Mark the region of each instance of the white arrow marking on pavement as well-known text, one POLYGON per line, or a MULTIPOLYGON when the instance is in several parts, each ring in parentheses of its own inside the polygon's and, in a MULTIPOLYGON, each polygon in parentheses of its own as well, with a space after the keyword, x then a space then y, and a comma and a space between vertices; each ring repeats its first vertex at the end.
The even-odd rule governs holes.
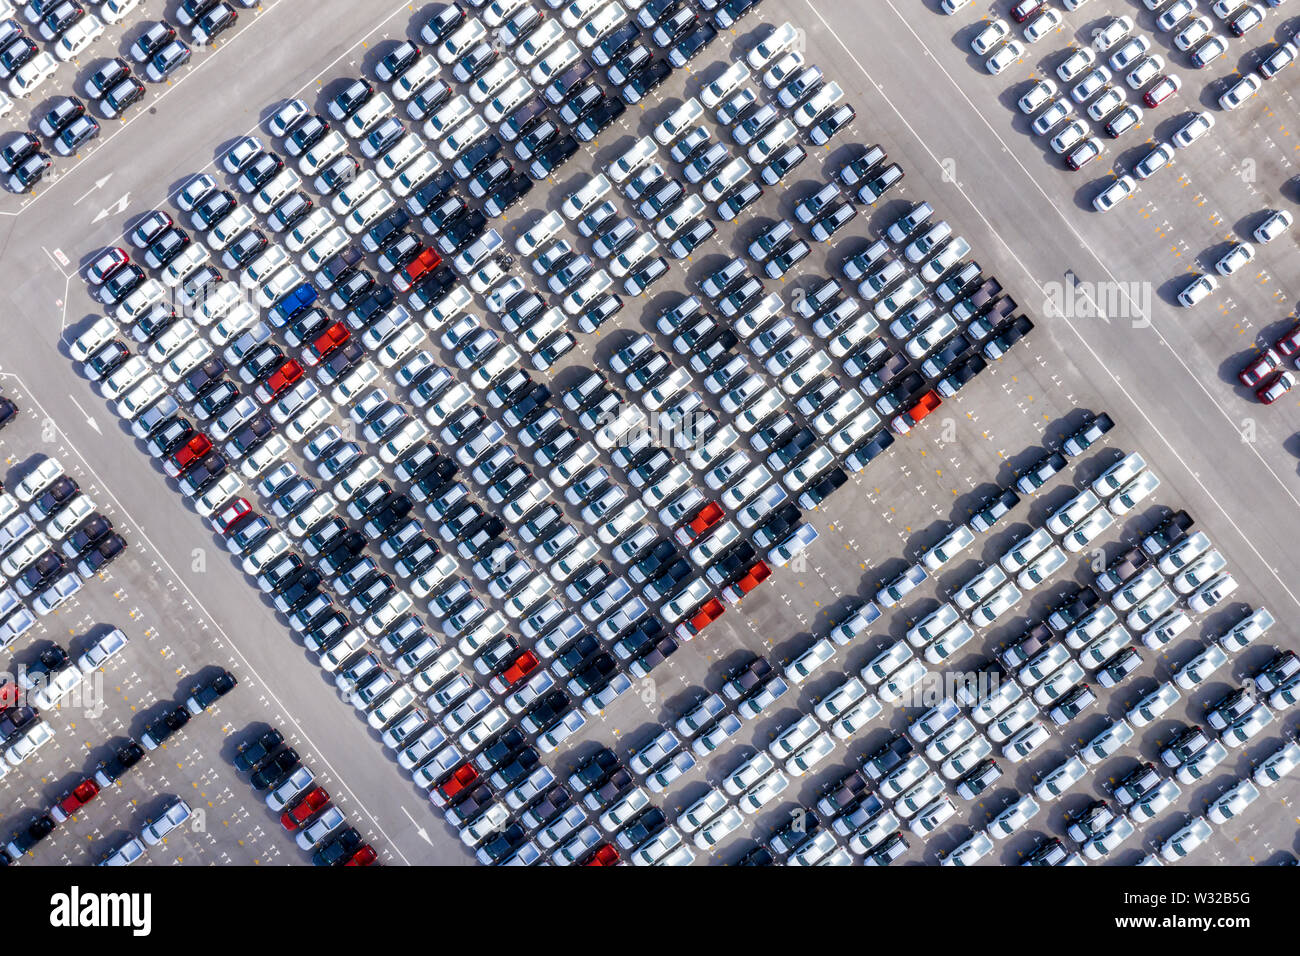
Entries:
POLYGON ((109 180, 113 174, 111 172, 94 182, 92 187, 74 201, 73 206, 78 204, 92 193, 102 188, 109 180))
POLYGON ((432 846, 433 842, 426 830, 421 826, 417 822, 407 809, 403 806, 401 808, 403 812, 410 820, 414 826, 418 836, 427 843, 432 846))
POLYGON ((118 201, 111 206, 103 209, 92 219, 92 224, 97 223, 111 214, 119 214, 123 212, 129 200, 130 194, 129 192, 121 197, 118 201))
POLYGON ((69 398, 83 416, 85 416, 86 423, 98 434, 103 434, 98 424, 70 394, 69 398))

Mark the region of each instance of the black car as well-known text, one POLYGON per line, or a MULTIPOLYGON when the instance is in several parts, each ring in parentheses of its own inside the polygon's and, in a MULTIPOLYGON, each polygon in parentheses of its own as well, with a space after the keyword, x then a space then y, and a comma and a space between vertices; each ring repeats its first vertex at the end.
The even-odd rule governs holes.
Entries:
POLYGON ((106 566, 126 549, 126 540, 120 535, 115 533, 107 536, 93 546, 89 553, 84 556, 77 567, 79 573, 84 577, 88 577, 106 566))
POLYGON ((499 862, 507 857, 527 840, 527 831, 518 823, 511 823, 494 838, 484 843, 478 851, 478 859, 485 864, 499 862))
POLYGON ((222 2, 201 17, 196 23, 194 27, 196 41, 201 33, 204 43, 211 44, 216 37, 230 29, 237 23, 238 13, 227 3, 222 2))
POLYGON ((247 264, 264 251, 268 245, 268 240, 264 233, 256 229, 250 229, 243 232, 227 247, 223 257, 225 264, 230 268, 239 268, 247 264))
POLYGON ((1195 522, 1184 509, 1166 516, 1143 540, 1142 547, 1146 553, 1152 555, 1160 553, 1184 538, 1195 522))
POLYGON ((510 208, 523 199, 532 188, 533 182, 528 176, 520 174, 507 181, 486 198, 483 208, 485 213, 490 218, 495 218, 501 216, 510 208))
POLYGON ((331 295, 331 301, 335 308, 345 309, 350 307, 374 289, 377 284, 375 277, 363 268, 355 268, 340 276, 337 285, 331 295))
POLYGON ((156 82, 161 82, 165 80, 181 66, 188 62, 191 56, 191 50, 187 45, 179 41, 174 41, 153 55, 149 62, 148 71, 148 77, 156 82))
POLYGON ((68 476, 63 475, 50 484, 35 500, 31 506, 31 511, 33 516, 47 517, 78 494, 80 489, 76 481, 68 476))
POLYGON ((189 722, 190 714, 184 706, 180 706, 167 711, 146 726, 145 732, 155 745, 159 745, 189 722))
POLYGON ((847 473, 841 468, 835 467, 816 478, 800 497, 801 504, 806 508, 815 507, 823 501, 832 493, 847 482, 847 473))
POLYGON ((739 699, 765 682, 773 672, 770 662, 761 657, 756 657, 748 662, 733 669, 729 672, 724 688, 724 692, 730 699, 739 699))
POLYGON ((630 77, 620 92, 623 102, 634 105, 659 86, 671 75, 672 67, 662 58, 654 58, 630 77))
MULTIPOLYGON (((222 378, 211 381, 194 404, 201 410, 209 417, 217 416, 235 403, 240 396, 238 388, 229 379, 222 378)), ((258 420, 251 419, 250 424, 258 420)))
POLYGON ((417 45, 409 41, 404 41, 383 57, 375 67, 375 73, 378 79, 384 82, 392 82, 400 78, 415 62, 419 58, 421 51, 417 45))
POLYGON ((984 354, 989 359, 995 359, 1005 354, 1011 346, 1029 333, 1034 327, 1034 322, 1024 315, 1006 320, 995 329, 992 337, 984 346, 984 354))
POLYGON ((526 777, 539 763, 539 754, 533 747, 528 747, 520 752, 507 764, 491 776, 492 784, 500 789, 504 789, 509 787, 526 777))
POLYGON ((529 168, 529 175, 536 180, 544 179, 575 155, 579 148, 578 140, 572 135, 567 135, 549 146, 534 159, 529 168))
POLYGON ((355 305, 347 315, 348 324, 355 329, 362 328, 375 320, 395 302, 395 293, 387 287, 381 287, 376 289, 355 305))
POLYGON ((635 847, 652 837, 667 825, 667 819, 660 807, 652 806, 642 812, 626 824, 619 834, 619 842, 626 847, 635 847))
POLYGON ((895 733, 881 746, 863 758, 862 769, 875 780, 879 780, 906 761, 913 752, 914 748, 911 741, 905 736, 895 733))
POLYGON ((769 457, 775 463, 779 463, 778 467, 786 465, 797 458, 814 443, 816 436, 809 428, 801 428, 783 444, 775 449, 769 457))
POLYGON ((0 162, 5 172, 9 172, 22 162, 39 151, 41 142, 32 134, 26 131, 20 131, 0 149, 0 162))
POLYGON ((191 400, 195 397, 202 395, 226 381, 224 377, 228 367, 222 358, 214 357, 205 361, 198 367, 185 376, 177 386, 181 397, 191 400))
POLYGON ((640 33, 635 23, 629 21, 616 29, 597 44, 591 54, 592 61, 599 66, 605 66, 624 55, 632 46, 640 33))
POLYGON ((621 766, 619 759, 611 749, 603 747, 579 763, 570 778, 571 786, 580 791, 587 791, 605 782, 614 771, 621 766))
POLYGON ((590 142, 601 132, 609 126, 626 111, 627 106, 622 99, 615 99, 611 98, 602 103, 585 119, 574 128, 573 133, 574 137, 583 142, 590 142))
POLYGON ((987 367, 987 362, 982 355, 975 354, 969 357, 956 369, 937 384, 937 389, 944 397, 950 397, 956 393, 987 367))
POLYGON ((358 831, 352 827, 347 827, 318 848, 311 858, 314 866, 332 866, 344 864, 365 842, 358 831))
POLYGON ((406 208, 414 215, 424 215, 447 198, 448 194, 456 184, 456 180, 450 171, 444 170, 423 183, 406 201, 406 208))
POLYGON ((134 76, 128 76, 103 94, 100 100, 100 111, 107 119, 121 116, 127 108, 143 99, 146 91, 143 83, 134 76))
POLYGON ((571 67, 544 89, 543 96, 553 105, 558 105, 574 90, 595 73, 594 66, 584 58, 579 60, 577 64, 571 67))
POLYGON ((992 758, 984 758, 958 781, 959 793, 963 798, 972 799, 987 790, 1003 775, 1003 771, 992 758))
POLYGON ((1021 500, 1020 495, 1012 489, 1005 489, 986 498, 972 518, 970 524, 974 529, 983 532, 987 532, 1021 500))
POLYGON ((252 774, 250 778, 250 783, 254 790, 264 791, 270 788, 278 781, 292 773, 302 763, 298 754, 293 748, 285 748, 277 753, 272 757, 263 761, 252 774))
POLYGON ((77 557, 113 531, 113 526, 110 520, 100 513, 95 513, 80 524, 69 537, 63 546, 64 553, 69 557, 77 557))
POLYGON ((1032 627, 1011 645, 999 652, 998 656, 1003 666, 1009 669, 1018 668, 1031 658, 1049 646, 1055 640, 1052 631, 1046 624, 1040 622, 1032 627))
POLYGON ((276 729, 270 729, 257 737, 247 741, 239 747, 234 758, 234 764, 237 770, 244 772, 249 772, 259 763, 272 753, 284 740, 282 733, 276 729))
POLYGON ((330 132, 330 124, 321 116, 313 114, 297 120, 286 138, 285 149, 293 155, 301 155, 318 143, 330 132))
POLYGON ((459 180, 467 180, 488 165, 498 155, 502 148, 502 144, 499 138, 494 134, 490 134, 485 138, 471 146, 453 163, 452 170, 459 180))
POLYGON ((475 763, 480 771, 486 773, 491 772, 519 749, 527 743, 527 736, 517 727, 512 726, 495 737, 475 758, 475 763))
POLYGON ((403 236, 410 234, 404 231, 406 227, 412 220, 407 210, 399 209, 388 214, 365 234, 362 241, 368 251, 379 252, 385 250, 403 236))
POLYGON ((763 521, 759 527, 767 541, 773 541, 780 540, 801 522, 801 510, 792 503, 787 502, 763 521))
POLYGON ((321 192, 328 195, 337 191, 345 185, 354 181, 360 169, 360 162, 350 155, 345 153, 335 159, 316 177, 315 184, 321 192))
POLYGON ((363 79, 354 79, 343 89, 330 98, 328 109, 332 116, 337 120, 344 120, 352 115, 374 95, 374 87, 363 79))
POLYGON ((582 692, 590 691, 594 688, 603 687, 619 668, 610 654, 601 652, 578 670, 569 681, 569 689, 580 688, 582 692))
POLYGON ((64 569, 64 560, 62 556, 52 551, 47 551, 24 569, 17 579, 26 590, 25 592, 20 587, 20 593, 32 593, 42 590, 64 569))
POLYGON ((95 775, 96 782, 102 787, 107 787, 117 780, 145 756, 145 750, 137 743, 133 741, 127 741, 115 749, 113 755, 99 763, 95 775))
POLYGON ((41 814, 32 821, 25 830, 21 830, 9 843, 7 849, 10 854, 16 851, 20 854, 29 852, 33 847, 52 832, 56 826, 55 820, 48 814, 41 814))
POLYGON ((7 740, 37 719, 38 715, 36 711, 29 706, 18 706, 5 711, 0 720, 0 739, 7 740))
POLYGON ((11 173, 9 181, 10 188, 17 192, 24 191, 30 188, 38 182, 52 165, 52 161, 48 155, 42 152, 37 152, 20 163, 11 173))
POLYGON ((220 222, 234 211, 239 203, 237 198, 228 190, 214 190, 206 196, 194 207, 193 215, 204 223, 205 227, 210 227, 220 222))
POLYGON ((429 18, 421 29, 421 39, 428 44, 435 44, 439 41, 444 40, 464 22, 466 15, 464 7, 458 2, 444 3, 439 11, 429 18))
POLYGON ((487 219, 480 210, 476 209, 448 224, 436 240, 442 253, 449 256, 455 253, 464 246, 481 236, 486 229, 487 219))
POLYGON ((0 54, 0 77, 9 78, 25 63, 37 55, 39 48, 36 43, 27 36, 23 35, 16 38, 10 42, 0 54))
POLYGON ((204 711, 219 699, 234 689, 237 683, 236 678, 228 671, 222 670, 219 674, 205 682, 192 686, 186 704, 191 713, 196 715, 204 711))
POLYGON ((1077 588, 1049 609, 1047 625, 1059 632, 1069 628, 1085 614, 1098 604, 1100 598, 1096 590, 1091 587, 1077 588))
POLYGON ((284 162, 282 158, 273 152, 263 151, 254 156, 241 171, 239 179, 241 187, 248 193, 253 193, 260 189, 273 179, 284 168, 284 162))
POLYGON ((701 53, 718 35, 717 28, 707 22, 698 26, 672 48, 669 54, 669 59, 673 66, 680 68, 701 53))

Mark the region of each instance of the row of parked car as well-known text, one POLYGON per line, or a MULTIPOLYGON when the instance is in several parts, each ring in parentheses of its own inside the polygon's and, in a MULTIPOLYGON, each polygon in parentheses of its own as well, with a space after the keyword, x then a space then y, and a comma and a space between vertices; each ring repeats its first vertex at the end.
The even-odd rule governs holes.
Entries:
POLYGON ((34 626, 38 618, 50 614, 79 591, 85 580, 98 573, 124 552, 127 544, 108 518, 96 510, 95 502, 62 467, 56 458, 46 457, 9 492, 0 488, 0 582, 6 586, 0 592, 0 647, 10 647, 34 626))
MULTIPOLYGON (((120 24, 138 7, 140 0, 100 0, 96 13, 86 9, 95 5, 76 0, 31 0, 25 4, 25 17, 53 47, 53 53, 41 49, 16 18, 10 0, 0 4, 0 78, 8 82, 8 94, 0 92, 0 117, 14 108, 13 98, 30 99, 57 71, 59 63, 76 59, 106 32, 106 24, 120 24)), ((208 46, 237 23, 238 14, 232 2, 244 7, 256 6, 256 0, 183 0, 176 12, 177 20, 190 31, 190 45, 178 36, 176 27, 166 21, 151 22, 127 50, 137 69, 152 82, 164 82, 192 57, 191 46, 208 46)), ((93 100, 103 118, 118 118, 144 99, 146 88, 123 57, 101 60, 83 85, 85 95, 93 100)), ((36 125, 60 155, 70 156, 100 134, 100 124, 76 96, 61 95, 36 125)), ((33 133, 23 132, 0 149, 0 165, 11 191, 29 192, 54 164, 33 133)))
POLYGON ((280 813, 280 825, 288 832, 295 834, 295 841, 302 850, 311 852, 314 865, 340 865, 363 866, 372 865, 377 859, 377 853, 353 827, 345 827, 345 814, 331 802, 329 793, 315 782, 314 773, 303 764, 296 750, 280 746, 285 739, 279 730, 271 728, 246 739, 238 748, 234 760, 237 770, 249 774, 250 784, 255 791, 269 791, 265 800, 270 811, 280 813))
MULTIPOLYGON (((1064 661, 1049 659, 1055 646, 1069 654, 1046 624, 1035 627, 1005 650, 995 667, 1005 680, 997 691, 980 700, 970 691, 936 705, 911 726, 911 741, 901 736, 873 753, 864 764, 874 777, 893 781, 881 792, 901 798, 888 810, 878 796, 857 795, 848 805, 821 808, 835 817, 838 834, 849 837, 851 851, 874 854, 876 846, 902 853, 906 841, 896 831, 904 819, 917 835, 925 835, 956 812, 939 774, 928 773, 924 760, 912 759, 912 744, 926 743, 926 757, 942 762, 943 777, 956 782, 957 795, 969 800, 988 789, 1003 773, 991 755, 996 743, 1007 760, 1018 762, 1041 747, 1051 736, 1045 725, 1034 720, 1040 705, 1055 704, 1050 715, 1056 725, 1068 722, 1097 699, 1088 686, 1076 683, 1084 674, 1053 676, 1064 661), (1047 700, 1027 696, 1021 685, 1054 688, 1047 700), (972 719, 962 718, 959 703, 973 706, 972 719), (977 732, 976 724, 989 725, 984 735, 977 732)), ((912 686, 925 676, 924 665, 912 658, 912 647, 925 648, 927 659, 938 664, 975 633, 950 604, 916 622, 906 638, 869 661, 858 677, 852 677, 822 697, 812 713, 793 722, 775 738, 773 753, 754 755, 750 776, 760 795, 785 789, 778 776, 768 788, 757 783, 773 770, 772 757, 790 758, 785 771, 799 773, 804 761, 832 751, 835 737, 846 740, 884 710, 882 702, 897 701, 898 688, 912 686), (822 730, 819 721, 830 721, 830 732, 822 730)), ((906 575, 882 590, 875 602, 863 602, 787 667, 785 677, 797 683, 834 656, 836 644, 847 644, 882 616, 880 608, 894 606, 924 575, 906 575)), ((934 572, 975 541, 975 531, 962 526, 936 544, 916 567, 934 572)), ((1033 799, 1017 801, 995 820, 990 830, 996 838, 1008 836, 1038 811, 1033 799)), ((1089 602, 1081 593, 1051 611, 1051 627, 1063 631, 1098 599, 1094 592, 1089 602)), ((1039 462, 1019 479, 1026 494, 1037 490, 1065 465, 1058 452, 1059 462, 1039 462)), ((957 858, 991 852, 992 840, 985 836, 960 849, 957 858)), ((833 835, 815 836, 824 854, 836 848, 833 835)), ((1112 655, 1095 648, 1089 666, 1098 667, 1112 655)), ((1088 638, 1071 629, 1072 647, 1084 647, 1088 638)), ((1078 434, 1069 439, 1072 450, 1081 451, 1078 434)), ((746 763, 738 772, 742 778, 750 767, 746 763)), ((744 679, 744 666, 733 679, 744 679)), ((1060 795, 1047 789, 1047 800, 1060 795)))
MULTIPOLYGON (((99 762, 95 772, 68 789, 48 811, 37 816, 24 831, 19 832, 0 855, 0 864, 13 863, 119 779, 193 717, 203 713, 237 684, 234 676, 223 670, 207 680, 196 682, 181 705, 164 708, 158 719, 147 725, 139 740, 127 740, 115 746, 111 757, 99 762)), ((19 670, 19 685, 32 695, 31 702, 42 708, 52 708, 88 675, 126 647, 129 638, 116 627, 99 638, 73 663, 64 649, 56 644, 43 651, 35 662, 19 670)), ((139 838, 131 837, 104 857, 99 865, 129 865, 144 855, 146 847, 160 844, 168 833, 187 820, 192 810, 178 797, 162 807, 159 814, 145 823, 139 838)), ((6 708, 0 728, 9 723, 25 726, 24 741, 36 730, 42 731, 27 743, 32 753, 54 737, 49 725, 38 718, 34 707, 25 705, 6 708)))

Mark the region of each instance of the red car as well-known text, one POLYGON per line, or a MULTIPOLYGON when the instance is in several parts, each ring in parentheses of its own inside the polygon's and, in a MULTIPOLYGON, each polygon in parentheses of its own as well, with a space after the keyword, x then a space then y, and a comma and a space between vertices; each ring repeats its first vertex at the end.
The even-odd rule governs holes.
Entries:
POLYGON ((1023 23, 1042 9, 1045 4, 1045 0, 1018 0, 1011 8, 1010 13, 1015 22, 1019 23, 1023 23))
POLYGON ((525 650, 512 662, 508 668, 490 682, 491 687, 495 693, 504 693, 506 689, 521 681, 533 672, 539 665, 540 661, 532 651, 525 650))
POLYGON ((328 804, 330 800, 330 796, 324 788, 317 786, 308 792, 295 803, 285 810, 281 816, 280 821, 283 827, 290 832, 296 830, 308 819, 328 804))
POLYGON ((304 361, 310 366, 315 366, 348 341, 351 337, 351 332, 343 322, 337 322, 329 327, 315 339, 304 353, 304 361))
POLYGON ((1157 107, 1168 98, 1178 92, 1181 87, 1181 79, 1175 75, 1164 75, 1143 95, 1144 103, 1149 107, 1157 107))
POLYGON ((0 711, 6 710, 17 705, 19 701, 20 692, 17 684, 12 682, 7 682, 0 686, 0 711))
POLYGON ((57 822, 62 822, 96 797, 100 790, 99 786, 94 779, 85 779, 50 809, 50 816, 57 822))
POLYGON ((344 866, 369 866, 375 863, 377 859, 377 853, 370 844, 365 844, 356 851, 347 861, 344 866))
POLYGON ((464 763, 455 769, 452 773, 438 788, 443 797, 449 800, 479 779, 479 773, 471 763, 464 763))
POLYGON ((1258 386, 1282 366, 1283 360, 1281 355, 1272 348, 1267 348, 1262 353, 1240 372, 1238 377, 1241 384, 1246 387, 1253 388, 1258 386))
POLYGON ((118 247, 113 247, 106 250, 94 260, 87 272, 87 278, 94 285, 99 285, 113 272, 130 262, 130 257, 125 249, 118 247))
POLYGON ((1298 324, 1277 340, 1274 347, 1282 356, 1287 357, 1293 356, 1300 352, 1300 324, 1298 324))
POLYGON ((303 378, 304 370, 302 366, 298 361, 290 359, 286 361, 262 383, 255 390, 255 396, 264 404, 272 402, 282 394, 290 389, 303 378))
POLYGON ((427 248, 418 255, 402 270, 394 278, 393 283, 399 292, 405 292, 411 288, 422 278, 441 264, 442 260, 437 251, 431 248, 427 248))
POLYGON ((1260 386, 1256 393, 1257 398, 1263 403, 1267 405, 1275 402, 1289 392, 1296 382, 1295 376, 1290 371, 1282 371, 1277 373, 1260 386))
POLYGON ((170 456, 164 463, 164 469, 170 477, 178 478, 200 462, 214 448, 211 441, 205 433, 196 433, 179 449, 170 456))
POLYGON ((678 625, 675 631, 677 637, 683 640, 690 640, 701 631, 725 612, 725 606, 716 598, 711 598, 688 620, 678 625))
POLYGON ((615 866, 619 864, 620 858, 618 851, 610 844, 605 843, 597 847, 584 864, 586 866, 615 866))
POLYGON ((237 523, 253 511, 251 504, 243 496, 234 499, 223 509, 209 520, 213 530, 224 536, 237 523))
POLYGON ((699 538, 721 521, 725 513, 721 505, 716 502, 707 502, 696 514, 688 524, 678 530, 675 535, 679 543, 686 544, 699 538))
POLYGON ((724 591, 724 596, 733 603, 737 602, 761 583, 771 576, 772 572, 770 567, 765 562, 760 560, 747 571, 745 575, 724 591))

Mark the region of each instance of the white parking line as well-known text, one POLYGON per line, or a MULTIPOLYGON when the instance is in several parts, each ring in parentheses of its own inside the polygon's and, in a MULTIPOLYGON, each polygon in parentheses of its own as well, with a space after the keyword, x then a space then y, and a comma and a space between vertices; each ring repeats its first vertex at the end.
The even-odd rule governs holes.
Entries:
MULTIPOLYGON (((1134 314, 1146 320, 1150 329, 1188 377, 1228 422, 1233 431, 1237 431, 1236 423, 1162 334, 1153 321, 1130 296, 1125 285, 1119 281, 1037 181, 1014 155, 994 127, 916 33, 890 0, 883 0, 987 128, 1006 153, 1064 224, 1068 231, 1120 291, 1134 314)), ((1300 607, 1300 600, 1224 507, 1223 503, 1205 485, 1140 404, 1123 385, 1069 318, 1061 315, 1062 320, 1086 350, 1178 461, 1273 577, 1285 593, 1300 607)), ((953 185, 1026 275, 1035 288, 1047 299, 1046 290, 959 183, 953 185)), ((811 0, 804 1, 873 86, 878 85, 869 72, 811 0)), ((1300 501, 1254 446, 1243 443, 1299 509, 1300 501)), ((908 121, 887 97, 881 97, 936 164, 941 162, 908 121)), ((1107 318, 1098 305, 1097 315, 1107 318)))

